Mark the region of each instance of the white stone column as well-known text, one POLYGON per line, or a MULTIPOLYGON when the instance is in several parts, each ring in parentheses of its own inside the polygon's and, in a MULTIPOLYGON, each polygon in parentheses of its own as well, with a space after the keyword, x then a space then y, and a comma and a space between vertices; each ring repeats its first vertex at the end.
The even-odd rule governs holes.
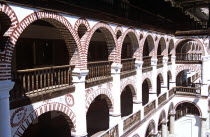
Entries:
POLYGON ((206 96, 208 96, 208 78, 210 74, 210 72, 208 66, 209 66, 208 63, 208 57, 207 56, 203 56, 202 59, 202 74, 201 72, 202 76, 202 82, 201 91, 201 95, 206 96))
POLYGON ((119 135, 122 135, 123 133, 123 122, 121 120, 121 104, 120 95, 121 97, 120 88, 120 74, 122 66, 123 65, 119 64, 113 63, 111 66, 111 74, 113 78, 113 86, 111 92, 112 90, 112 95, 114 99, 113 108, 113 112, 111 113, 110 114, 109 120, 110 124, 109 123, 110 127, 112 127, 117 124, 118 124, 119 131, 119 135))
POLYGON ((174 134, 174 130, 175 118, 175 112, 172 112, 168 115, 170 115, 170 129, 169 133, 172 134, 174 134))
POLYGON ((200 137, 206 137, 206 120, 207 118, 200 117, 201 121, 201 122, 200 125, 201 123, 200 129, 201 127, 200 135, 201 133, 200 137))
POLYGON ((137 62, 136 60, 135 64, 136 76, 136 84, 135 82, 136 86, 136 90, 137 88, 136 94, 135 101, 134 99, 134 104, 133 111, 136 112, 141 109, 142 105, 142 83, 141 85, 142 81, 142 69, 143 61, 139 61, 137 62))
POLYGON ((167 123, 168 122, 164 121, 163 120, 162 125, 161 137, 167 137, 167 123))
POLYGON ((152 91, 150 91, 149 96, 149 102, 152 101, 157 98, 157 60, 159 59, 151 59, 151 65, 153 69, 152 70, 152 82, 151 80, 152 84, 152 91))
POLYGON ((172 67, 171 71, 172 77, 172 79, 170 83, 170 88, 176 87, 176 56, 171 56, 172 67))
POLYGON ((75 88, 75 92, 73 94, 75 103, 74 104, 74 112, 76 116, 76 132, 74 132, 73 131, 72 136, 77 137, 82 137, 87 136, 87 131, 86 114, 86 110, 85 105, 86 107, 85 96, 85 78, 88 73, 88 71, 83 71, 75 69, 74 69, 72 73, 73 80, 72 81, 74 84, 75 88))
POLYGON ((10 97, 9 93, 12 88, 13 88, 14 84, 12 81, 8 80, 9 81, 0 81, 0 137, 11 137, 11 131, 10 118, 10 114, 9 99, 9 95, 10 97))

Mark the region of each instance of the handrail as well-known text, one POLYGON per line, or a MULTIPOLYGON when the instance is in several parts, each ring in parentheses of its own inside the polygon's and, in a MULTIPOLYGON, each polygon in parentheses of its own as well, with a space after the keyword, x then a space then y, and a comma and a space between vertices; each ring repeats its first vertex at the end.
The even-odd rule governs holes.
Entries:
POLYGON ((202 53, 176 53, 176 60, 179 61, 201 61, 201 59, 202 53))
POLYGON ((135 70, 135 58, 128 58, 126 59, 121 59, 122 67, 121 72, 130 71, 135 70))

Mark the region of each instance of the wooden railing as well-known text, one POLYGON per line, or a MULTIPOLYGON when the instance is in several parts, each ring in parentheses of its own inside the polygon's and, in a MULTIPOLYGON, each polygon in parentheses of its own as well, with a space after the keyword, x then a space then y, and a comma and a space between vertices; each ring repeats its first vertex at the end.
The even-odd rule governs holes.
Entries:
POLYGON ((175 88, 175 93, 178 94, 187 94, 190 95, 188 94, 193 95, 201 94, 201 88, 186 87, 185 87, 175 87, 174 90, 175 88))
POLYGON ((168 57, 168 65, 172 64, 171 56, 173 55, 169 54, 168 57))
POLYGON ((13 73, 13 80, 15 81, 15 85, 13 90, 10 93, 10 99, 13 100, 21 98, 26 96, 35 95, 41 94, 47 92, 45 91, 54 90, 60 88, 64 88, 70 85, 72 85, 72 68, 75 66, 65 65, 64 66, 60 66, 48 67, 32 69, 20 70, 16 71, 18 72, 13 73))
POLYGON ((144 107, 144 116, 148 115, 151 111, 155 110, 156 104, 155 106, 156 100, 154 100, 154 101, 150 103, 144 107))
POLYGON ((165 97, 167 96, 166 93, 164 94, 159 97, 158 98, 158 105, 162 104, 165 100, 166 101, 167 98, 165 97))
POLYGON ((135 58, 129 58, 125 59, 121 59, 121 61, 122 67, 121 72, 131 71, 135 70, 135 58))
POLYGON ((96 62, 89 62, 87 65, 87 69, 88 67, 89 72, 86 78, 87 81, 91 81, 98 80, 98 79, 107 77, 111 76, 111 66, 112 62, 110 61, 100 61, 96 62))
POLYGON ((188 106, 190 105, 183 107, 180 109, 176 110, 175 120, 176 119, 177 119, 188 114, 196 115, 199 116, 200 114, 198 110, 195 106, 188 106))
POLYGON ((151 56, 146 56, 144 57, 143 58, 143 63, 144 61, 143 66, 144 67, 150 67, 151 65, 151 56))
POLYGON ((119 137, 119 130, 118 132, 119 128, 118 130, 118 125, 114 126, 114 127, 109 129, 100 135, 98 136, 101 137, 119 137))
POLYGON ((140 121, 140 116, 141 114, 139 110, 138 112, 137 112, 128 118, 123 121, 123 129, 124 131, 128 129, 137 122, 140 121))
POLYGON ((175 95, 174 94, 175 89, 173 87, 169 92, 169 98, 173 96, 171 95, 175 95))
POLYGON ((157 56, 158 62, 157 60, 157 65, 163 64, 163 55, 159 55, 157 56))
POLYGON ((201 55, 203 54, 199 53, 177 53, 176 56, 176 61, 201 61, 201 55))

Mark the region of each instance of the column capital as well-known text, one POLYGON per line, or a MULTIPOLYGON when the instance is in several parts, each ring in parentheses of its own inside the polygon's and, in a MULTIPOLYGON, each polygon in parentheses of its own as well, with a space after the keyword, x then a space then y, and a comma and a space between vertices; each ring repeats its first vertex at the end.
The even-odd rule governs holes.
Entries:
POLYGON ((85 78, 87 75, 89 71, 90 70, 83 70, 75 69, 72 71, 72 75, 73 79, 72 82, 75 83, 80 83, 85 82, 85 78))
POLYGON ((111 74, 120 74, 121 68, 122 68, 122 64, 112 63, 111 68, 111 74))
POLYGON ((121 113, 119 113, 109 112, 109 116, 117 117, 121 117, 121 113))
POLYGON ((175 61, 176 60, 176 56, 171 56, 171 61, 175 61))
POLYGON ((13 88, 14 84, 15 83, 9 80, 5 80, 7 81, 0 81, 0 88, 1 86, 0 91, 0 100, 5 98, 9 98, 10 95, 9 94, 10 90, 13 88))
POLYGON ((157 66, 157 63, 158 59, 151 59, 151 65, 153 66, 157 66))
POLYGON ((143 65, 144 62, 142 61, 136 61, 135 63, 135 67, 136 71, 137 69, 141 69, 143 65))
POLYGON ((168 62, 168 57, 164 56, 163 59, 163 64, 167 64, 168 62))
POLYGON ((168 114, 171 116, 175 116, 176 112, 174 111, 172 111, 168 114))

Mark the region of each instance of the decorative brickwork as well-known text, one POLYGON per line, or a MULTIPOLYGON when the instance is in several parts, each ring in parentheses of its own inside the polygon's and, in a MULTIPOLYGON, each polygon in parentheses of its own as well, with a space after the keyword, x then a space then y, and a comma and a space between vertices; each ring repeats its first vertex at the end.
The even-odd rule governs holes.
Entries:
MULTIPOLYGON (((111 113, 113 110, 113 104, 114 100, 112 96, 110 91, 108 90, 106 89, 108 88, 103 88, 99 87, 98 89, 94 91, 92 90, 88 96, 86 98, 86 112, 87 112, 89 107, 94 100, 97 96, 101 95, 105 97, 107 103, 111 113)), ((86 92, 89 92, 89 90, 87 91, 86 89, 86 92)))
POLYGON ((177 65, 176 68, 176 73, 175 77, 177 77, 177 76, 181 71, 185 70, 189 70, 199 73, 200 76, 201 74, 201 65, 193 64, 183 64, 181 65, 177 65))
POLYGON ((41 115, 47 112, 52 111, 58 111, 63 112, 65 117, 68 122, 69 126, 73 127, 72 131, 75 131, 76 123, 76 117, 72 110, 67 106, 63 104, 56 102, 52 102, 54 103, 50 103, 44 104, 39 107, 33 111, 28 115, 27 115, 18 128, 13 137, 20 137, 22 136, 24 132, 31 123, 37 118, 41 115))

